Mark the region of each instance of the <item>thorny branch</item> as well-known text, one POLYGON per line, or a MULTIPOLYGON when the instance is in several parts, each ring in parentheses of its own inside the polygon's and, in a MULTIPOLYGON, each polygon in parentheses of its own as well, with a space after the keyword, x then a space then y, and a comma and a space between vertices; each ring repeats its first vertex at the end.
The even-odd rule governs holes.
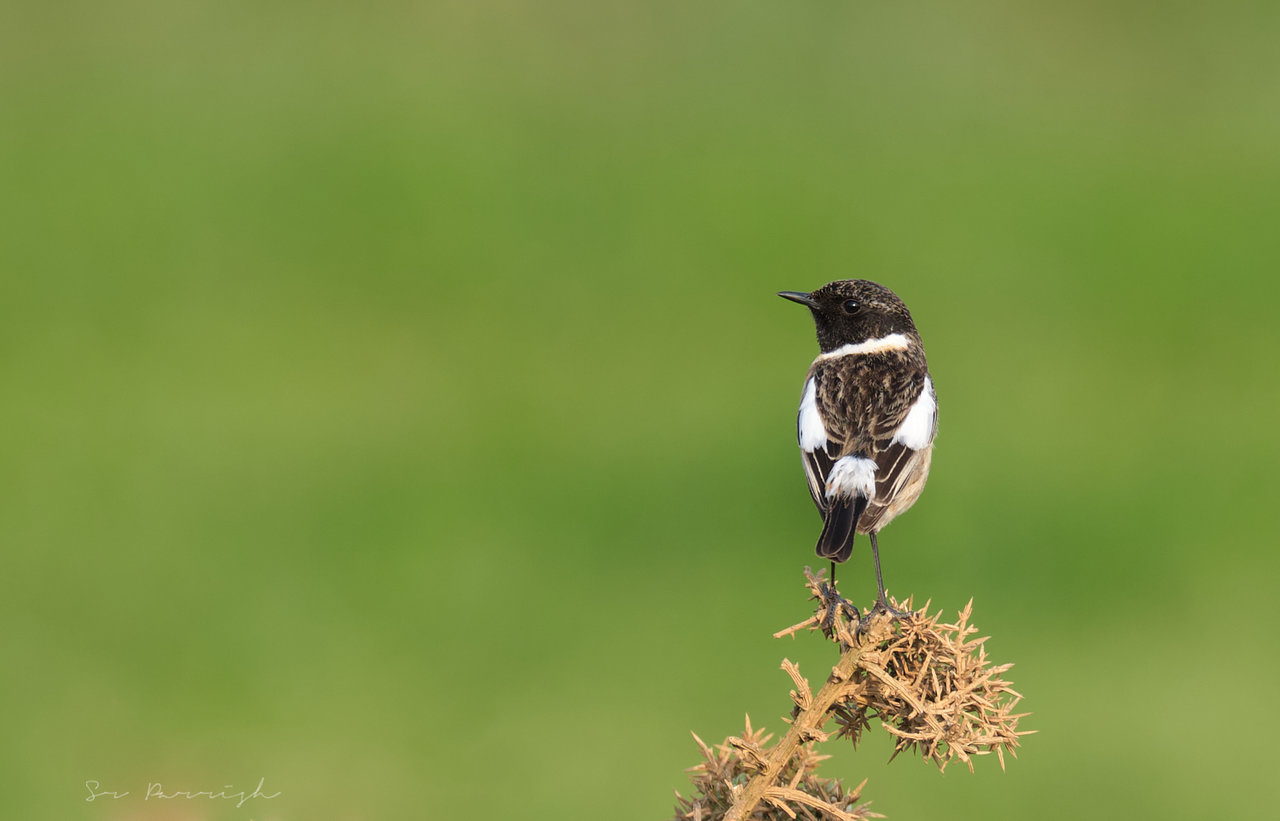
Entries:
POLYGON ((974 757, 995 753, 1003 769, 1005 751, 1015 756, 1019 741, 1018 720, 1027 714, 1012 712, 1021 697, 1002 676, 1012 665, 991 666, 984 648, 986 637, 971 638, 978 630, 969 623, 972 601, 961 611, 955 623, 940 623, 941 614, 927 615, 928 606, 910 612, 910 601, 891 604, 910 613, 899 620, 880 615, 861 623, 851 620, 823 576, 806 569, 807 587, 819 605, 811 617, 774 635, 779 637, 817 630, 839 647, 842 655, 817 695, 792 661, 783 659, 782 668, 793 681, 791 725, 781 740, 771 745, 772 736, 753 729, 748 716, 743 737, 731 736, 714 750, 694 735, 705 759, 690 771, 697 793, 688 799, 679 795, 675 819, 742 821, 747 818, 852 821, 875 817, 860 800, 862 785, 847 792, 838 780, 819 778, 815 769, 826 756, 815 753, 815 745, 834 736, 850 738, 855 747, 874 717, 896 740, 894 755, 913 750, 942 769, 957 758, 972 770, 974 757), (834 733, 823 729, 834 718, 834 733))

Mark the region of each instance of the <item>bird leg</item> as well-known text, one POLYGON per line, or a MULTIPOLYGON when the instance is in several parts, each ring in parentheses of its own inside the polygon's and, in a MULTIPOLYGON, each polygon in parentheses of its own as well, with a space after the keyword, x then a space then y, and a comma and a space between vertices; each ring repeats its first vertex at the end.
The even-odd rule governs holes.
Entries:
POLYGON ((878 596, 875 604, 869 614, 886 613, 896 619, 905 617, 908 613, 889 606, 882 577, 876 533, 872 532, 870 536, 878 590, 878 596))
POLYGON ((842 611, 847 619, 856 624, 860 624, 862 620, 861 614, 857 607, 839 594, 835 584, 835 574, 836 564, 834 560, 830 564, 830 582, 824 584, 822 592, 827 611, 822 621, 824 628, 829 631, 834 629, 836 614, 842 611))

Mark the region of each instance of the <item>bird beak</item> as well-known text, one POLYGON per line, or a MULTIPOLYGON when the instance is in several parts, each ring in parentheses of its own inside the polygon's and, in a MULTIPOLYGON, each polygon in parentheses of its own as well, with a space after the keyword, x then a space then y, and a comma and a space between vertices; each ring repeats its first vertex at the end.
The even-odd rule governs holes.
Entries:
POLYGON ((812 309, 818 308, 818 304, 808 293, 784 291, 785 292, 778 292, 778 296, 807 306, 812 309))

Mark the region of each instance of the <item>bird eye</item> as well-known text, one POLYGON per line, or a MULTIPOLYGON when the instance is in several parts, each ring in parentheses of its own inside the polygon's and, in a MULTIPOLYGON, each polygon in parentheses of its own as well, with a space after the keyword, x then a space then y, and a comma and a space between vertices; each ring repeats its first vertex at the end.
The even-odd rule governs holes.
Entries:
POLYGON ((854 300, 848 300, 843 303, 843 309, 846 314, 854 314, 858 312, 860 308, 860 306, 858 302, 854 300))

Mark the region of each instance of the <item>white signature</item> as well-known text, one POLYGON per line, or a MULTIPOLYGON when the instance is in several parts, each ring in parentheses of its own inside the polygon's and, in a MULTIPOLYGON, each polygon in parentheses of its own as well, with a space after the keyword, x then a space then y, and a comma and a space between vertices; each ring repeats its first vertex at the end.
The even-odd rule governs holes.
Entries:
MULTIPOLYGON (((225 800, 234 801, 237 808, 241 807, 248 801, 255 798, 272 799, 280 796, 282 792, 267 793, 263 791, 265 777, 260 779, 257 786, 249 793, 243 790, 233 791, 233 785, 225 785, 221 790, 181 791, 165 792, 160 782, 148 782, 146 790, 142 797, 144 801, 157 800, 188 799, 225 800)), ((89 794, 85 801, 90 802, 101 799, 120 799, 130 795, 129 791, 121 792, 103 789, 99 780, 85 780, 85 786, 89 794)))

